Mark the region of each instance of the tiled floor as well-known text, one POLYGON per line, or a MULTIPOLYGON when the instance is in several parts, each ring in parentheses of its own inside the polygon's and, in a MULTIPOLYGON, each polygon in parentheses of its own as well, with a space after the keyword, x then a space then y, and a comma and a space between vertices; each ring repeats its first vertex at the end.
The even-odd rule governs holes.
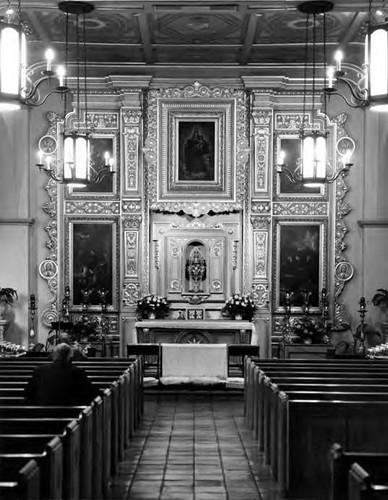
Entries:
POLYGON ((145 406, 145 418, 131 445, 112 485, 112 500, 130 499, 225 500, 276 500, 280 499, 267 467, 262 464, 262 456, 257 450, 250 431, 246 428, 243 415, 243 396, 233 396, 233 400, 221 394, 199 394, 193 393, 177 395, 147 396, 145 406))

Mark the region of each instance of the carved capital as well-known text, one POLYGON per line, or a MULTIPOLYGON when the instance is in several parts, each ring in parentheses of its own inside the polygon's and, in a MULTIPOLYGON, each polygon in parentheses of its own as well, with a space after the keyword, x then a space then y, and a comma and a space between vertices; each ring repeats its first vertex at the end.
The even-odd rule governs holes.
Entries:
POLYGON ((142 221, 142 216, 139 214, 135 214, 131 216, 125 216, 122 220, 123 225, 124 229, 139 229, 142 221))
POLYGON ((135 109, 126 109, 122 111, 122 116, 123 122, 125 126, 129 125, 140 124, 140 122, 142 114, 141 110, 135 109))
POLYGON ((271 222, 271 218, 268 216, 262 216, 252 215, 251 218, 251 222, 254 230, 263 229, 268 229, 270 226, 271 222))

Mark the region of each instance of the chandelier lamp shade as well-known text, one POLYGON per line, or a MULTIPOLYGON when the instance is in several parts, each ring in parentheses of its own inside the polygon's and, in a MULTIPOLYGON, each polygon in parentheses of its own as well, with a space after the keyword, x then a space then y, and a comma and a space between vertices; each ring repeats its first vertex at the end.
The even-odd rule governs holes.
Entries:
MULTIPOLYGON (((373 11, 373 2, 369 0, 369 17, 366 29, 365 40, 365 59, 361 74, 352 79, 347 75, 342 66, 343 54, 341 50, 337 50, 335 54, 335 66, 329 66, 327 74, 328 84, 324 91, 329 95, 332 94, 341 96, 348 105, 354 108, 368 107, 374 111, 388 111, 388 24, 386 16, 382 21, 376 20, 373 11), (339 91, 339 84, 344 84, 350 92, 350 98, 339 91)), ((383 15, 383 8, 378 14, 383 15)))
MULTIPOLYGON (((15 12, 8 3, 6 18, 0 22, 0 110, 4 111, 18 109, 20 108, 20 101, 26 82, 26 39, 22 27, 19 22, 15 21, 15 12)), ((20 19, 20 13, 16 17, 16 19, 20 19)))
POLYGON ((61 146, 56 152, 56 158, 39 144, 39 160, 37 167, 46 173, 56 182, 74 187, 85 187, 93 180, 90 171, 90 145, 91 133, 88 129, 87 76, 86 15, 94 10, 94 6, 90 2, 76 1, 65 1, 59 3, 58 7, 66 15, 66 68, 60 76, 63 85, 67 86, 67 68, 71 42, 70 37, 70 27, 73 26, 74 36, 73 44, 75 48, 76 70, 76 83, 73 97, 76 102, 77 121, 75 127, 66 126, 67 97, 64 98, 63 125, 63 132, 61 136, 61 146), (81 88, 84 95, 84 120, 82 120, 80 98, 81 88))
POLYGON ((63 94, 69 90, 64 83, 64 67, 58 67, 57 73, 52 69, 52 62, 55 56, 53 49, 46 50, 46 68, 35 82, 27 78, 27 44, 22 21, 21 4, 19 0, 17 4, 17 10, 12 8, 10 0, 8 0, 6 15, 0 22, 0 111, 7 111, 20 109, 24 105, 35 107, 44 103, 51 94, 56 93, 63 94), (43 83, 47 84, 43 93, 43 83))
POLYGON ((307 187, 320 187, 325 184, 334 182, 341 174, 345 175, 351 166, 350 159, 351 151, 346 152, 343 156, 343 167, 335 172, 331 171, 328 159, 328 142, 329 132, 327 128, 327 100, 322 88, 318 89, 318 80, 317 75, 319 52, 317 48, 319 34, 322 36, 323 54, 323 61, 321 65, 324 69, 324 89, 327 89, 326 76, 326 13, 333 9, 333 3, 329 1, 307 1, 298 5, 298 10, 306 16, 305 39, 305 62, 303 84, 303 105, 301 125, 299 135, 301 143, 301 156, 299 164, 294 171, 287 167, 285 153, 281 151, 278 156, 277 173, 285 176, 291 183, 302 184, 307 187), (316 99, 323 93, 323 117, 319 121, 316 116, 316 99), (311 104, 306 102, 311 93, 311 104), (311 91, 307 86, 311 80, 311 91))

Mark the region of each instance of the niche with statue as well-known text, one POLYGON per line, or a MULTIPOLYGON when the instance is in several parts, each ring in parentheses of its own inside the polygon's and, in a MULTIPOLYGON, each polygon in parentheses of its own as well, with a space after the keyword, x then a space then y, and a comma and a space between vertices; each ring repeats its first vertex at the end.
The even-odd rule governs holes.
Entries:
POLYGON ((242 261, 240 227, 237 221, 238 214, 233 214, 229 217, 225 215, 221 216, 215 216, 199 220, 188 221, 176 215, 155 214, 155 220, 152 226, 152 236, 151 257, 154 263, 151 273, 151 290, 161 296, 166 296, 170 303, 223 303, 228 296, 240 289, 242 261))

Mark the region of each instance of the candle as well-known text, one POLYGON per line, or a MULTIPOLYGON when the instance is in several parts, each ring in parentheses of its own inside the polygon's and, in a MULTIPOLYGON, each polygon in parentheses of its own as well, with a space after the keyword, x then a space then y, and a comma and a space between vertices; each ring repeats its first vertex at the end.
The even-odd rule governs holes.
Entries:
POLYGON ((114 162, 113 158, 110 158, 109 161, 109 168, 110 172, 113 172, 113 168, 114 162))
POLYGON ((329 89, 334 88, 334 68, 333 66, 329 66, 327 70, 328 86, 329 89))
POLYGON ((343 56, 343 52, 341 50, 337 50, 335 54, 336 67, 337 71, 341 71, 342 65, 343 56))
POLYGON ((66 73, 65 68, 63 65, 61 65, 57 67, 57 76, 59 80, 59 86, 62 87, 64 86, 64 78, 66 73))
POLYGON ((104 155, 105 165, 105 167, 108 167, 109 166, 110 156, 109 152, 107 150, 104 155))
POLYGON ((285 157, 285 151, 283 150, 282 149, 279 153, 279 159, 278 163, 281 165, 284 165, 285 157))
POLYGON ((43 165, 43 153, 40 149, 37 154, 38 154, 38 161, 39 163, 37 164, 42 165, 43 165))
POLYGON ((352 151, 349 149, 347 149, 347 150, 343 156, 343 158, 342 160, 344 165, 349 165, 351 156, 352 155, 352 151))
POLYGON ((49 71, 53 70, 52 69, 52 61, 54 58, 54 51, 50 48, 48 49, 47 49, 45 53, 45 57, 47 62, 46 70, 49 71))

